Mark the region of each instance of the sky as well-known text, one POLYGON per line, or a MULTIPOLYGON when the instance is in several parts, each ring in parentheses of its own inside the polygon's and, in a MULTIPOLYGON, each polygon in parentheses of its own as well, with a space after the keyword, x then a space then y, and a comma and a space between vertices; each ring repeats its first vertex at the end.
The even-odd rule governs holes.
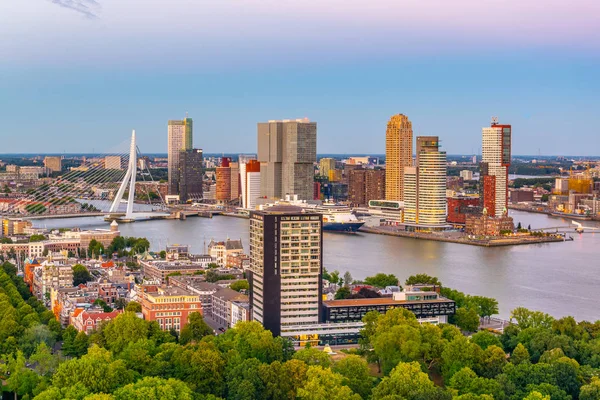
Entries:
POLYGON ((167 120, 184 118, 187 113, 194 121, 194 145, 208 153, 251 153, 256 151, 256 123, 272 119, 307 118, 318 123, 318 153, 373 154, 385 153, 385 130, 388 117, 402 112, 413 122, 414 135, 437 135, 448 154, 480 154, 481 128, 489 125, 492 115, 513 126, 513 155, 600 155, 600 130, 597 118, 600 107, 600 1, 594 0, 298 0, 5 0, 0 2, 0 153, 55 153, 110 152, 126 147, 131 130, 135 128, 141 152, 167 152, 167 120))

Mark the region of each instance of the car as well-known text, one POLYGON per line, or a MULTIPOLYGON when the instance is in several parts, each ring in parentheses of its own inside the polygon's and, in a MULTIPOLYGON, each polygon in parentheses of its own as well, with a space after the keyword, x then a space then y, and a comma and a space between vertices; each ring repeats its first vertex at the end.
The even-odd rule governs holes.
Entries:
POLYGON ((219 331, 224 332, 225 332, 225 328, 221 327, 220 326, 219 331))

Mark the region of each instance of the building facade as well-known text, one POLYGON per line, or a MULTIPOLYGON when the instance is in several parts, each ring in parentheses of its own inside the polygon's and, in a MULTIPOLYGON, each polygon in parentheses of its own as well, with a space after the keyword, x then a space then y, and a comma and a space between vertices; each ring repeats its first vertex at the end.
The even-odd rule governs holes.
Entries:
POLYGON ((388 200, 396 200, 400 201, 404 200, 404 168, 412 166, 413 162, 412 158, 413 154, 413 137, 412 124, 408 117, 402 114, 398 114, 391 117, 387 125, 386 136, 386 189, 385 198, 388 200))
POLYGON ((180 161, 179 170, 180 174, 179 181, 179 191, 180 201, 183 202, 203 199, 203 153, 201 149, 184 150, 180 152, 180 161))
POLYGON ((246 163, 240 163, 240 179, 241 187, 242 207, 246 209, 256 209, 256 201, 260 196, 260 184, 261 180, 260 173, 260 163, 256 160, 250 160, 246 163))
POLYGON ((168 120, 168 169, 169 195, 179 195, 179 187, 180 173, 179 169, 180 165, 180 156, 182 151, 192 150, 193 146, 193 122, 191 118, 186 118, 182 120, 168 120))
POLYGON ((141 299, 142 314, 147 321, 156 321, 163 331, 173 329, 178 332, 187 324, 189 314, 196 312, 202 314, 202 306, 198 295, 192 293, 179 287, 165 287, 147 285, 140 287, 139 295, 141 299))
POLYGON ((482 161, 481 176, 483 183, 483 207, 486 208, 489 216, 501 216, 508 207, 508 173, 511 162, 511 148, 512 132, 511 125, 503 125, 498 123, 497 118, 493 118, 490 127, 484 127, 482 130, 482 161))
POLYGON ((280 335, 292 326, 310 325, 316 324, 320 321, 322 292, 322 215, 302 212, 299 207, 278 205, 262 211, 252 211, 250 217, 250 266, 249 270, 250 300, 252 311, 252 319, 259 322, 276 336, 280 335))
POLYGON ((123 168, 123 161, 121 156, 106 156, 104 160, 104 168, 107 169, 118 170, 122 170, 123 168))
POLYGON ((301 200, 309 200, 313 198, 314 165, 316 161, 317 124, 306 119, 299 119, 295 120, 272 121, 258 124, 258 159, 260 163, 261 185, 261 196, 272 199, 281 199, 287 194, 296 194, 301 200))
POLYGON ((53 172, 58 172, 62 171, 62 157, 58 156, 46 156, 44 159, 44 165, 48 172, 52 173, 53 172))
POLYGON ((405 167, 404 182, 404 223, 429 227, 442 226, 446 224, 446 153, 439 150, 439 140, 437 136, 417 137, 417 167, 405 167))
POLYGON ((319 175, 327 177, 329 177, 330 170, 331 171, 336 169, 336 160, 332 158, 323 158, 319 160, 319 175))
POLYGON ((506 232, 513 232, 515 228, 513 218, 506 215, 494 217, 484 213, 477 215, 467 215, 466 220, 465 231, 469 234, 479 236, 499 236, 506 232))
POLYGON ((230 165, 231 159, 227 157, 223 157, 221 160, 221 165, 216 168, 216 200, 222 202, 228 202, 232 200, 232 182, 233 178, 232 169, 230 165))
POLYGON ((378 170, 357 168, 350 171, 348 182, 348 201, 354 205, 367 205, 372 200, 382 199, 385 198, 385 178, 386 174, 385 170, 378 170))

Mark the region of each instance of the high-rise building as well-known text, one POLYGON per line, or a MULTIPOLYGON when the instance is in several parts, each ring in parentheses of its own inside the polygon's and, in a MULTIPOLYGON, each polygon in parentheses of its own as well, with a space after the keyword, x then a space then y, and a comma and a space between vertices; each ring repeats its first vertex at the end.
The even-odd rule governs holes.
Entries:
MULTIPOLYGON (((239 172, 240 192, 241 204, 243 208, 247 208, 248 198, 246 190, 247 190, 247 164, 253 162, 257 163, 255 155, 239 155, 238 159, 239 167, 239 172)), ((258 171, 260 171, 260 164, 258 164, 258 171)), ((260 195, 260 191, 257 196, 258 198, 260 195)))
POLYGON ((104 162, 104 168, 106 169, 121 170, 123 169, 123 165, 122 158, 121 156, 106 156, 104 162))
POLYGON ((230 183, 231 191, 230 196, 231 200, 238 199, 240 198, 240 170, 238 162, 230 162, 231 176, 231 185, 230 183))
POLYGON ((256 209, 256 199, 260 197, 260 163, 256 160, 250 160, 246 163, 240 164, 241 189, 242 201, 242 207, 248 209, 256 209))
POLYGON ((352 204, 361 205, 367 205, 370 200, 380 200, 385 198, 385 170, 380 170, 366 169, 359 168, 350 171, 348 187, 348 199, 352 204))
POLYGON ((385 198, 388 200, 404 200, 404 167, 412 167, 412 149, 413 137, 412 124, 406 115, 398 114, 391 117, 387 125, 386 136, 386 193, 385 198))
POLYGON ((321 320, 322 292, 322 215, 304 212, 298 206, 280 205, 261 211, 252 211, 250 217, 250 266, 249 270, 250 298, 253 320, 261 323, 276 336, 295 330, 300 326, 308 326, 316 324, 321 320))
POLYGON ((180 165, 179 169, 180 173, 179 188, 180 201, 185 202, 189 200, 203 200, 203 153, 201 149, 184 150, 180 152, 180 165))
POLYGON ((336 160, 332 158, 321 158, 319 162, 319 175, 329 177, 329 173, 331 170, 335 170, 336 166, 336 160))
POLYGON ((404 222, 409 225, 420 225, 425 229, 438 227, 446 224, 447 211, 446 188, 446 153, 439 150, 439 140, 437 136, 417 137, 417 156, 416 167, 406 167, 404 175, 404 222))
POLYGON ((498 120, 494 116, 490 127, 484 127, 482 130, 482 153, 481 176, 482 198, 483 206, 487 211, 487 215, 492 217, 497 216, 502 216, 507 209, 508 205, 508 174, 511 161, 511 135, 512 137, 511 125, 504 125, 498 124, 498 120))
POLYGON ((379 200, 385 198, 385 187, 386 177, 385 170, 367 170, 365 182, 365 204, 367 204, 372 200, 379 200))
POLYGON ((48 172, 52 173, 53 172, 60 172, 62 169, 62 157, 58 156, 46 156, 44 159, 44 165, 48 171, 48 172))
POLYGON ((231 188, 232 180, 232 169, 230 165, 231 159, 227 157, 223 157, 221 161, 221 165, 216 168, 216 200, 222 202, 228 202, 232 200, 232 192, 231 188))
POLYGON ((169 195, 179 195, 180 165, 180 155, 182 151, 192 150, 193 146, 193 122, 191 118, 186 118, 182 120, 168 120, 168 169, 169 195))
POLYGON ((310 122, 307 118, 303 119, 277 121, 273 120, 266 123, 258 123, 258 159, 261 164, 260 168, 261 178, 261 196, 273 199, 281 199, 287 194, 293 194, 298 195, 299 199, 308 200, 313 198, 314 164, 316 160, 316 146, 317 126, 316 122, 310 122))

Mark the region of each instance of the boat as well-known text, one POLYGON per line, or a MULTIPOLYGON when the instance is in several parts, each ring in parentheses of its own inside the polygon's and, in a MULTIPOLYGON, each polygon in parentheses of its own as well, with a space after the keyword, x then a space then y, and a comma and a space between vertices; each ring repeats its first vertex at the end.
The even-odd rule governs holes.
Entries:
POLYGON ((263 205, 263 209, 271 206, 284 204, 296 206, 308 211, 323 215, 323 231, 335 232, 356 233, 366 222, 361 220, 352 212, 350 207, 341 204, 330 202, 313 201, 309 202, 303 200, 299 200, 296 195, 286 195, 286 199, 263 205))

